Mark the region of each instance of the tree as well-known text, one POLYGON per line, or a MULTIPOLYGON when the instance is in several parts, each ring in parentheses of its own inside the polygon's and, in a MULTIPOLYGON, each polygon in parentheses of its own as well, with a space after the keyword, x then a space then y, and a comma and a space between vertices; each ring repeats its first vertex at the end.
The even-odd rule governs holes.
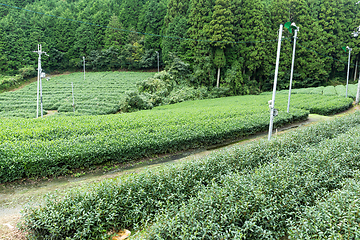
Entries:
POLYGON ((81 26, 77 28, 75 36, 76 40, 74 44, 75 53, 77 53, 78 57, 80 57, 89 54, 92 50, 96 50, 97 49, 96 44, 94 33, 92 28, 86 24, 82 24, 81 26))
POLYGON ((139 31, 146 33, 145 38, 145 49, 151 49, 160 50, 161 38, 160 36, 156 36, 161 34, 164 21, 164 18, 166 14, 166 5, 163 1, 151 0, 145 4, 143 8, 142 13, 139 19, 138 27, 139 31))
POLYGON ((231 6, 230 0, 216 0, 213 13, 212 15, 212 19, 209 24, 205 26, 205 30, 211 38, 210 38, 212 47, 215 47, 214 63, 218 70, 216 86, 217 88, 219 87, 220 73, 220 69, 226 65, 226 59, 224 54, 224 50, 227 46, 231 46, 234 42, 233 15, 232 11, 230 9, 230 4, 231 6))
POLYGON ((242 74, 241 63, 237 61, 232 64, 231 69, 227 69, 225 81, 226 85, 224 85, 230 89, 230 94, 235 95, 245 95, 250 93, 249 89, 247 85, 245 85, 244 79, 242 74))
POLYGON ((190 4, 190 0, 179 1, 177 0, 170 0, 167 6, 167 13, 164 19, 164 26, 167 27, 170 23, 174 22, 176 17, 181 16, 186 17, 188 14, 188 12, 190 4))
MULTIPOLYGON (((5 72, 7 69, 7 64, 8 58, 7 60, 6 45, 5 38, 3 34, 2 33, 0 36, 0 72, 5 72)), ((0 32, 2 32, 3 33, 4 31, 0 20, 0 32)))
POLYGON ((129 29, 136 28, 138 24, 139 20, 139 13, 146 1, 144 0, 135 0, 137 1, 131 0, 125 0, 121 3, 119 15, 119 20, 123 25, 125 29, 129 29))
POLYGON ((211 23, 212 17, 212 9, 214 4, 212 0, 191 0, 191 6, 189 18, 189 28, 187 34, 191 40, 186 42, 188 45, 187 60, 193 62, 194 67, 195 71, 195 75, 198 79, 192 82, 200 85, 204 85, 210 87, 213 83, 212 84, 213 79, 212 72, 209 67, 209 66, 214 64, 208 59, 212 59, 212 49, 209 43, 208 39, 210 38, 207 31, 205 31, 207 25, 211 23))
POLYGON ((293 83, 295 87, 306 87, 317 86, 325 84, 325 81, 328 76, 326 69, 325 58, 321 55, 307 49, 313 49, 319 52, 323 52, 323 41, 325 41, 326 37, 318 23, 310 14, 311 12, 305 0, 290 0, 290 20, 296 23, 296 24, 300 29, 298 37, 297 44, 295 67, 294 73, 300 74, 299 79, 294 81, 293 83))
POLYGON ((269 76, 274 70, 274 60, 276 53, 276 46, 275 42, 265 40, 276 39, 278 26, 270 24, 273 19, 269 19, 268 11, 261 0, 256 0, 238 1, 236 0, 233 5, 234 18, 235 38, 241 43, 237 44, 239 54, 238 58, 242 58, 244 62, 241 68, 243 72, 244 84, 246 85, 251 83, 253 89, 257 84, 258 92, 262 89, 269 76))
POLYGON ((108 25, 108 27, 107 29, 106 27, 104 40, 105 44, 105 49, 109 48, 110 47, 114 47, 120 49, 123 44, 124 46, 125 41, 124 36, 125 35, 123 31, 121 31, 122 27, 121 23, 119 21, 118 17, 114 14, 111 18, 108 25))
POLYGON ((174 17, 174 21, 170 22, 165 32, 166 37, 162 39, 161 47, 162 49, 163 59, 164 61, 168 61, 171 54, 172 53, 176 53, 179 57, 184 58, 186 57, 186 51, 188 50, 186 41, 179 38, 187 38, 187 36, 186 32, 189 26, 185 17, 181 16, 174 17))
POLYGON ((167 6, 167 12, 164 21, 163 33, 167 36, 163 38, 161 44, 163 60, 166 62, 170 60, 170 55, 175 52, 177 56, 183 59, 187 58, 186 57, 186 53, 189 49, 188 48, 188 43, 182 39, 188 38, 187 34, 187 30, 190 26, 188 23, 188 19, 190 4, 190 0, 181 1, 175 0, 170 0, 167 6))
POLYGON ((217 48, 215 51, 214 61, 214 65, 217 67, 218 71, 217 78, 216 87, 219 88, 220 70, 221 68, 225 66, 226 62, 226 59, 224 54, 224 50, 221 48, 217 48))

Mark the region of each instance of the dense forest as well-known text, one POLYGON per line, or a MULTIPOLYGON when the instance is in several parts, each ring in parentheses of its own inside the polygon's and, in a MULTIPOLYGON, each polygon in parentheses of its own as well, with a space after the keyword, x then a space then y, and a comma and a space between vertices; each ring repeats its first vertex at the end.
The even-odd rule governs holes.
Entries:
MULTIPOLYGON (((217 74, 220 73, 220 87, 229 88, 232 94, 240 94, 257 93, 271 89, 274 76, 277 41, 279 25, 289 21, 296 23, 300 30, 298 35, 294 77, 294 87, 307 87, 332 84, 346 80, 348 53, 343 51, 342 47, 347 46, 352 47, 351 77, 354 78, 355 67, 359 57, 359 48, 360 38, 355 38, 351 34, 360 24, 360 9, 355 0, 172 0, 1 0, 0 5, 0 75, 14 75, 22 68, 31 66, 36 68, 38 55, 32 51, 37 50, 37 44, 41 44, 49 56, 43 55, 43 68, 48 72, 82 69, 82 56, 86 56, 86 69, 97 71, 122 69, 127 70, 153 69, 157 67, 157 54, 159 54, 161 69, 167 69, 176 66, 182 81, 192 86, 216 86, 217 74)), ((283 34, 278 85, 282 88, 287 88, 289 83, 293 41, 293 34, 286 30, 283 34)))

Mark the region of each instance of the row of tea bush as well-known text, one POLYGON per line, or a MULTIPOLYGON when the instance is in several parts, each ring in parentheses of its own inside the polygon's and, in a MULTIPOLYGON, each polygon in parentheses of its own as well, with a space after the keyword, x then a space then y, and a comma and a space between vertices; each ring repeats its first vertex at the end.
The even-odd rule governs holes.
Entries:
POLYGON ((31 233, 33 237, 41 239, 108 239, 108 230, 129 229, 136 230, 150 225, 155 229, 152 233, 153 239, 202 239, 248 237, 275 239, 286 234, 288 219, 296 217, 300 210, 315 204, 321 197, 325 197, 331 190, 340 188, 343 180, 353 175, 358 166, 360 113, 356 113, 348 116, 325 122, 285 134, 271 141, 261 141, 215 153, 206 158, 177 165, 172 165, 159 170, 130 175, 122 178, 105 181, 89 186, 84 190, 74 190, 61 197, 55 194, 49 195, 41 207, 27 208, 24 213, 24 228, 31 233))

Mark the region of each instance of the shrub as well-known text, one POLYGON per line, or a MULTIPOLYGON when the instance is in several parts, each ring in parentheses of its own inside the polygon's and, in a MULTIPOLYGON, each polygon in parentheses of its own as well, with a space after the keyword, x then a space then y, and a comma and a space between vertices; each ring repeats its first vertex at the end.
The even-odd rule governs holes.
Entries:
POLYGON ((120 109, 123 112, 130 112, 138 110, 142 110, 151 109, 153 106, 150 100, 149 99, 148 95, 142 94, 141 94, 137 91, 129 91, 125 93, 125 97, 123 101, 121 102, 120 109))
POLYGON ((334 86, 328 86, 324 88, 323 91, 323 95, 334 96, 338 95, 337 94, 334 86))
POLYGON ((289 234, 289 239, 359 239, 360 235, 359 229, 360 221, 360 204, 359 200, 360 196, 360 180, 358 175, 353 179, 345 181, 344 187, 331 193, 325 198, 317 200, 314 206, 305 207, 302 212, 297 212, 295 219, 290 221, 289 234))
POLYGON ((26 79, 28 78, 35 77, 37 74, 37 72, 33 66, 28 66, 30 65, 23 67, 18 70, 20 75, 22 79, 26 79))
MULTIPOLYGON (((157 217, 158 222, 153 225, 152 235, 151 239, 265 239, 279 239, 285 237, 287 230, 287 220, 295 218, 297 213, 302 212, 304 208, 315 205, 316 201, 327 196, 330 191, 341 188, 341 184, 344 179, 355 176, 360 165, 358 151, 360 151, 360 128, 358 127, 332 140, 322 142, 317 146, 313 146, 288 156, 275 157, 268 165, 263 165, 250 172, 237 172, 224 175, 220 181, 212 181, 185 204, 184 203, 174 209, 170 209, 157 217)), ((323 224, 327 224, 321 229, 325 230, 335 224, 332 215, 324 214, 323 224)), ((323 234, 317 227, 311 228, 313 233, 318 233, 317 237, 310 233, 307 235, 317 239, 325 239, 323 234)), ((347 233, 358 235, 358 231, 354 229, 348 229, 347 233)), ((309 230, 306 224, 298 232, 302 233, 309 230)), ((340 217, 336 220, 339 227, 345 219, 340 217)), ((360 212, 356 211, 350 219, 352 220, 360 212)), ((358 225, 354 223, 346 226, 358 225)), ((299 239, 298 235, 295 239, 299 239)))
MULTIPOLYGON (((349 149, 349 142, 358 138, 347 139, 348 135, 336 139, 341 134, 360 124, 359 113, 288 133, 272 141, 263 141, 251 143, 245 147, 233 147, 226 151, 215 153, 206 158, 159 170, 131 175, 123 179, 104 181, 85 190, 69 192, 62 200, 56 194, 47 198, 43 206, 25 209, 25 227, 33 236, 53 239, 69 237, 73 239, 88 238, 106 238, 106 232, 110 229, 134 229, 144 226, 148 221, 152 222, 156 216, 173 207, 183 209, 175 219, 168 215, 169 222, 165 223, 159 233, 163 234, 167 231, 173 231, 180 226, 166 230, 166 226, 170 226, 183 218, 182 214, 186 213, 188 217, 194 219, 201 214, 198 209, 206 209, 201 205, 192 212, 185 206, 195 207, 197 202, 214 203, 213 207, 203 214, 215 217, 209 228, 202 228, 202 230, 218 230, 216 221, 223 216, 233 216, 235 221, 231 222, 232 218, 222 219, 229 222, 227 229, 243 225, 245 229, 238 229, 234 232, 224 231, 232 236, 252 230, 257 234, 263 229, 269 229, 266 236, 283 236, 286 219, 294 214, 294 207, 308 202, 313 202, 330 187, 338 187, 338 180, 348 175, 351 164, 356 164, 356 158, 347 158, 357 153, 350 151, 338 151, 338 149, 349 149), (247 225, 241 220, 246 212, 249 220, 247 225), (240 198, 247 201, 231 201, 240 198), (334 137, 335 141, 325 141, 334 137), (347 163, 345 159, 354 159, 347 163), (222 196, 230 196, 226 198, 216 198, 222 196), (333 161, 331 156, 338 156, 333 161), (316 146, 323 141, 320 147, 316 146), (223 210, 217 207, 224 206, 223 210), (235 205, 235 208, 227 208, 235 205), (292 200, 293 195, 297 198, 292 200)), ((183 222, 184 230, 197 236, 193 230, 207 222, 203 221, 200 225, 188 225, 192 222, 183 222)), ((179 232, 168 238, 175 239, 183 232, 179 232)), ((351 132, 359 138, 358 129, 351 132)), ((355 146, 359 147, 359 140, 355 146)))

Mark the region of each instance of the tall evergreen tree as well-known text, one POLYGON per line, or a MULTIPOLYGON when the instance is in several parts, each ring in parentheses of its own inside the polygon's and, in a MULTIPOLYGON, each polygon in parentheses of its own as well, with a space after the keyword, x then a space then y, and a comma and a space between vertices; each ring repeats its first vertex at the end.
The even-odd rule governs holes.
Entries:
POLYGON ((217 79, 216 86, 219 87, 220 75, 220 69, 225 66, 226 62, 225 53, 224 55, 224 50, 227 46, 231 46, 234 42, 233 15, 232 11, 230 9, 230 4, 231 6, 230 0, 216 0, 215 3, 214 10, 212 15, 212 19, 209 24, 205 26, 205 30, 208 34, 210 36, 211 44, 215 49, 214 59, 214 63, 217 68, 217 79))
POLYGON ((199 85, 212 86, 213 84, 213 76, 211 68, 208 66, 213 64, 208 60, 212 58, 212 48, 208 40, 210 37, 205 29, 206 29, 206 25, 210 24, 212 17, 212 11, 214 3, 212 0, 191 0, 191 8, 189 18, 189 28, 187 34, 191 40, 187 41, 189 50, 187 54, 188 58, 186 59, 190 61, 195 65, 197 79, 195 83, 199 85), (206 67, 199 67, 205 64, 206 62, 206 67))
POLYGON ((320 52, 326 56, 330 56, 324 58, 325 69, 328 73, 329 77, 334 76, 334 71, 338 70, 339 64, 343 65, 339 61, 335 61, 331 58, 340 58, 342 52, 341 49, 341 40, 338 35, 342 33, 341 27, 344 20, 344 14, 341 10, 343 7, 343 0, 335 0, 333 1, 329 0, 325 0, 321 2, 319 14, 319 19, 318 24, 323 30, 322 34, 324 38, 324 40, 322 44, 323 48, 320 52))
POLYGON ((264 5, 261 0, 248 0, 246 1, 234 1, 234 23, 236 38, 239 42, 244 42, 239 44, 239 51, 244 60, 244 64, 242 67, 245 85, 253 85, 249 88, 259 91, 264 87, 265 81, 269 79, 269 77, 274 70, 274 58, 276 54, 275 43, 274 41, 266 41, 276 39, 278 26, 276 27, 270 24, 269 16, 266 16, 266 10, 264 5))
POLYGON ((188 14, 189 9, 190 5, 190 0, 179 1, 177 0, 170 0, 167 6, 167 13, 164 19, 164 24, 167 28, 170 23, 174 22, 174 19, 179 16, 187 16, 188 14))
POLYGON ((190 5, 190 0, 181 1, 175 0, 170 0, 167 7, 167 11, 166 15, 164 19, 164 23, 163 34, 167 36, 163 38, 161 44, 163 60, 168 62, 170 53, 176 53, 181 59, 186 59, 186 54, 188 43, 184 40, 179 38, 187 38, 187 30, 189 27, 188 21, 188 17, 190 5))
POLYGON ((111 18, 109 22, 108 27, 105 31, 105 38, 104 36, 105 47, 106 49, 112 46, 113 47, 120 49, 123 44, 124 46, 125 42, 125 33, 119 29, 122 29, 122 26, 120 22, 119 21, 118 17, 114 14, 111 18))
POLYGON ((164 18, 166 14, 166 5, 164 1, 150 0, 145 4, 143 8, 143 12, 140 18, 141 20, 138 25, 139 30, 146 33, 145 38, 145 45, 146 49, 151 49, 160 50, 161 38, 160 36, 154 36, 156 35, 160 35, 164 22, 164 18))
MULTIPOLYGON (((5 36, 4 34, 0 34, 0 73, 2 72, 6 72, 8 67, 7 64, 8 59, 7 58, 6 44, 5 40, 5 36)), ((4 33, 4 30, 1 23, 3 22, 1 20, 0 22, 0 32, 3 33, 4 33)))
POLYGON ((291 16, 290 20, 295 23, 300 29, 298 36, 297 42, 295 67, 294 72, 300 75, 296 78, 295 76, 293 83, 295 87, 308 87, 322 85, 327 77, 327 72, 325 69, 324 58, 320 55, 308 49, 313 49, 319 52, 322 48, 322 43, 325 39, 323 32, 317 21, 312 16, 308 5, 305 0, 290 0, 291 16))

